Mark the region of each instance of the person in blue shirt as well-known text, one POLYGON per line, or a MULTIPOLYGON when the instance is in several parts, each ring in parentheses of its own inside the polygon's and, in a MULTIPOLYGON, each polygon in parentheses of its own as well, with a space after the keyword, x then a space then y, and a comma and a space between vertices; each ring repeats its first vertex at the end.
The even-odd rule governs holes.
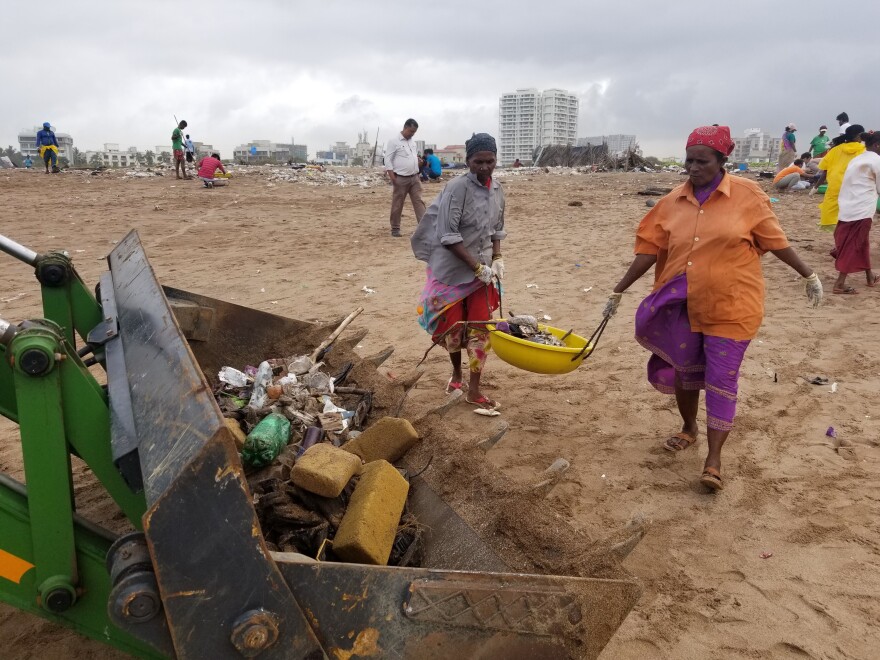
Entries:
POLYGON ((26 156, 23 162, 23 164, 25 168, 30 169, 33 167, 33 160, 29 157, 31 156, 26 156))
POLYGON ((185 153, 186 163, 193 163, 195 159, 195 149, 194 144, 190 138, 190 134, 186 134, 184 142, 185 153))
POLYGON ((39 150, 39 154, 45 165, 46 173, 50 173, 50 160, 53 173, 59 171, 57 167, 58 143, 55 134, 52 130, 49 122, 43 122, 43 128, 36 134, 36 145, 39 150))
POLYGON ((442 165, 440 159, 434 154, 432 149, 428 148, 424 153, 425 165, 421 173, 421 178, 423 181, 432 180, 440 180, 442 173, 442 165))

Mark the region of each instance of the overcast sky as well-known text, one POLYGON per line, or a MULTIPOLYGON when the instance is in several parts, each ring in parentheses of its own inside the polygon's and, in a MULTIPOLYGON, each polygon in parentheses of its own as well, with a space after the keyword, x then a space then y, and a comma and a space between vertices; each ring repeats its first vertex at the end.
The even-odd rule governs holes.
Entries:
POLYGON ((736 136, 752 126, 780 135, 787 122, 796 122, 804 147, 822 122, 837 132, 834 117, 844 109, 855 122, 879 128, 880 43, 877 0, 789 3, 743 0, 736 3, 699 1, 535 2, 408 2, 317 0, 310 1, 104 2, 44 0, 37 4, 2 0, 5 45, 0 52, 0 143, 17 145, 17 131, 50 121, 82 150, 99 148, 105 141, 146 150, 169 144, 175 116, 188 121, 192 139, 214 144, 228 158, 233 146, 259 138, 308 144, 310 155, 337 140, 354 144, 361 129, 385 142, 410 115, 421 123, 417 138, 440 145, 461 143, 475 131, 498 132, 498 96, 521 87, 564 88, 580 97, 579 136, 635 133, 646 155, 681 155, 688 131, 699 124, 728 123, 736 136))

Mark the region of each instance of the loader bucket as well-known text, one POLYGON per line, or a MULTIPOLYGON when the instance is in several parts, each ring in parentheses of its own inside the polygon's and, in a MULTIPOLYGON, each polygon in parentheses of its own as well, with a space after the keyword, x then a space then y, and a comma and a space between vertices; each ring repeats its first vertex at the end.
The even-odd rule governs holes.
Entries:
MULTIPOLYGON (((428 529, 421 568, 382 567, 314 561, 282 553, 270 553, 264 541, 240 460, 208 383, 223 365, 255 364, 266 358, 310 351, 326 336, 325 328, 174 289, 160 288, 137 235, 133 231, 110 253, 110 280, 102 280, 101 298, 116 310, 125 376, 108 374, 111 406, 125 406, 134 429, 135 447, 124 437, 113 451, 135 456, 148 508, 144 529, 173 645, 178 658, 382 658, 595 658, 638 599, 641 587, 632 579, 601 579, 515 574, 421 478, 411 480, 411 510, 428 529)), ((330 355, 330 361, 356 358, 344 347, 330 355)), ((145 638, 137 623, 123 625, 130 634, 145 638)))

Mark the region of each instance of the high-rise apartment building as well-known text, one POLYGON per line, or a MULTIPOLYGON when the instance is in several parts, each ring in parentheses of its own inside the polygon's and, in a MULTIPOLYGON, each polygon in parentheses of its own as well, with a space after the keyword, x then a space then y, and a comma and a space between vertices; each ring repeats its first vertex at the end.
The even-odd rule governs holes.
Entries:
POLYGON ((499 101, 499 162, 503 165, 512 163, 517 159, 528 162, 532 160, 535 151, 539 146, 558 145, 573 145, 576 139, 579 104, 577 97, 562 89, 549 89, 542 93, 533 87, 503 94, 499 101))

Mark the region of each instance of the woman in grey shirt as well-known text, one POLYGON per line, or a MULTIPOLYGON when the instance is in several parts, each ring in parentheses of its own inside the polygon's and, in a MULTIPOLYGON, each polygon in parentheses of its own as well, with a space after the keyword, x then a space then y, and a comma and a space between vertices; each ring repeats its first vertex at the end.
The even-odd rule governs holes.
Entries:
POLYGON ((428 263, 426 283, 419 301, 419 323, 433 338, 435 343, 442 343, 449 353, 452 365, 452 375, 447 385, 447 393, 463 387, 461 348, 467 349, 469 376, 467 402, 483 410, 498 410, 499 404, 480 391, 480 379, 490 345, 490 336, 484 325, 472 323, 478 321, 488 321, 499 304, 499 287, 504 271, 500 244, 507 234, 504 230, 504 193, 499 183, 492 179, 497 151, 495 139, 485 133, 479 133, 466 142, 466 159, 470 172, 449 182, 427 210, 411 239, 415 257, 428 263))

